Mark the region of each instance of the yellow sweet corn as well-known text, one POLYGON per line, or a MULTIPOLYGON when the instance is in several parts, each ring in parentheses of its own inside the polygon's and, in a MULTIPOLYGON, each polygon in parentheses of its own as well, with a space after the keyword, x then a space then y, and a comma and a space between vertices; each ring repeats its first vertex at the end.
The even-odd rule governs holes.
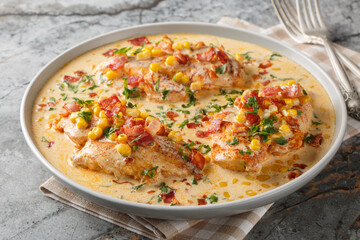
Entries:
POLYGON ((291 129, 290 128, 287 124, 284 124, 280 126, 279 131, 284 134, 290 134, 291 133, 291 129))
POLYGON ((107 118, 107 117, 104 110, 101 110, 99 113, 99 118, 107 118))
POLYGON ((245 60, 243 59, 245 58, 241 55, 237 53, 234 55, 234 56, 236 60, 241 61, 245 60))
POLYGON ((183 48, 183 44, 176 42, 177 43, 173 43, 172 48, 174 49, 181 50, 183 48))
POLYGON ((309 102, 310 98, 308 95, 303 95, 305 96, 301 96, 299 99, 301 104, 305 104, 309 102))
POLYGON ((184 75, 182 72, 180 72, 176 73, 173 77, 173 81, 174 79, 177 83, 178 82, 182 81, 182 79, 184 75))
POLYGON ((246 194, 250 196, 254 196, 258 194, 254 191, 252 190, 248 190, 247 189, 246 194))
POLYGON ((148 50, 151 50, 155 47, 153 45, 147 44, 144 48, 148 50))
POLYGON ((75 123, 77 118, 78 118, 78 112, 75 112, 71 113, 71 114, 69 118, 72 123, 75 123))
POLYGON ((106 72, 106 75, 107 79, 116 79, 118 77, 118 73, 116 71, 110 70, 106 72))
POLYGON ((242 111, 238 113, 235 118, 236 120, 236 121, 240 122, 244 122, 246 120, 244 112, 243 113, 242 111))
POLYGON ((183 43, 183 47, 187 49, 189 49, 191 46, 190 42, 187 41, 183 43))
POLYGON ((103 129, 99 127, 95 127, 88 133, 88 137, 92 140, 95 140, 101 137, 103 133, 103 129))
POLYGON ((179 132, 175 131, 171 131, 168 135, 169 138, 177 142, 180 142, 182 139, 182 137, 179 132))
POLYGON ((145 121, 148 122, 152 121, 154 118, 155 117, 148 116, 145 121))
POLYGON ((290 109, 287 111, 288 115, 289 116, 293 117, 297 116, 297 111, 294 109, 290 109))
POLYGON ((294 105, 294 100, 289 98, 285 98, 284 100, 287 106, 290 108, 294 105))
POLYGON ((117 137, 116 133, 112 133, 114 134, 112 134, 107 138, 111 141, 115 141, 117 137))
POLYGON ((122 118, 118 118, 115 120, 115 124, 117 128, 118 128, 124 125, 125 121, 126 120, 122 118))
POLYGON ((151 51, 152 55, 157 56, 161 55, 163 52, 162 53, 161 49, 152 49, 151 51))
POLYGON ((136 55, 136 58, 139 59, 149 58, 150 57, 152 52, 150 50, 146 49, 145 49, 144 50, 136 55))
POLYGON ((174 66, 177 62, 177 61, 176 57, 172 56, 171 56, 167 57, 167 58, 165 62, 166 64, 170 66, 174 66))
POLYGON ((141 118, 146 118, 150 115, 149 114, 148 112, 141 112, 141 115, 140 113, 141 118))
POLYGON ((100 111, 101 113, 101 108, 98 106, 96 106, 93 110, 94 115, 97 117, 99 117, 100 111))
POLYGON ((126 157, 130 156, 130 155, 132 151, 131 147, 127 144, 121 143, 119 144, 118 144, 115 146, 118 152, 122 155, 126 157))
POLYGON ((117 136, 116 141, 118 142, 122 142, 126 143, 128 140, 128 139, 127 135, 123 134, 119 134, 121 135, 117 136))
POLYGON ((88 125, 88 124, 85 120, 84 118, 80 117, 79 116, 76 120, 76 124, 78 129, 86 128, 88 125))
POLYGON ((110 125, 108 119, 106 118, 101 118, 98 120, 97 127, 99 127, 103 129, 109 126, 110 125))
POLYGON ((229 198, 230 196, 231 195, 227 192, 225 192, 223 193, 224 197, 229 198))
POLYGON ((183 83, 188 83, 190 79, 189 76, 185 75, 184 74, 181 80, 183 83))
POLYGON ((219 185, 221 187, 227 187, 229 185, 225 182, 220 182, 219 185))
POLYGON ((128 102, 124 99, 120 99, 121 106, 122 105, 126 105, 127 103, 128 102))
POLYGON ((250 148, 255 151, 259 151, 261 146, 260 143, 261 142, 257 139, 253 139, 250 144, 250 148))
POLYGON ((289 86, 297 83, 296 82, 295 80, 290 80, 290 82, 289 80, 287 84, 289 85, 289 86))
POLYGON ((190 89, 193 90, 201 90, 202 88, 201 83, 199 82, 193 82, 192 84, 191 82, 190 89))
POLYGON ((136 109, 127 109, 126 111, 126 115, 129 116, 136 118, 140 117, 141 115, 141 114, 140 110, 136 109))
POLYGON ((153 72, 158 72, 159 71, 161 67, 160 68, 160 64, 156 63, 152 63, 151 65, 150 63, 150 70, 153 72))

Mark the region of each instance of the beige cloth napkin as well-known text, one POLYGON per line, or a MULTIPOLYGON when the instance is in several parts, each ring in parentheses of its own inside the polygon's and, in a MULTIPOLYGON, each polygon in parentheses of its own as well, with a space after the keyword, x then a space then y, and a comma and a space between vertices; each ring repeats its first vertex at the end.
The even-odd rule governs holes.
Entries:
MULTIPOLYGON (((52 177, 40 186, 40 190, 47 196, 112 223, 132 231, 150 238, 171 239, 193 239, 197 240, 210 239, 243 239, 268 210, 272 204, 244 213, 233 216, 201 220, 176 221, 172 220, 162 220, 152 219, 129 215, 102 207, 85 199, 61 185, 54 177, 52 177)), ((261 32, 271 37, 280 39, 300 50, 309 56, 321 66, 330 75, 335 78, 329 61, 322 47, 318 46, 296 44, 285 32, 280 25, 269 28, 265 30, 240 19, 235 19, 224 17, 218 23, 243 28, 257 32, 261 32)), ((360 122, 354 120, 349 117, 347 132, 344 139, 346 139, 360 132, 360 122)), ((349 49, 339 47, 343 53, 350 57, 356 62, 360 62, 360 54, 349 49)), ((358 88, 360 85, 360 80, 358 79, 358 88)))

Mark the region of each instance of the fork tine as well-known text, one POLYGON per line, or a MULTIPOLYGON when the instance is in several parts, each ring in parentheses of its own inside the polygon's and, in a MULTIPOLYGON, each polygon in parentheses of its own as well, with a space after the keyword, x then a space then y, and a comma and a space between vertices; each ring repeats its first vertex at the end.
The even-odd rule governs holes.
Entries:
POLYGON ((320 25, 317 18, 316 19, 316 14, 314 12, 312 1, 313 0, 307 0, 309 8, 309 11, 312 23, 315 28, 319 28, 320 26, 320 25))
POLYGON ((301 9, 301 5, 299 0, 296 0, 296 2, 297 14, 300 27, 303 33, 306 31, 307 27, 305 22, 304 19, 301 9))
POLYGON ((319 5, 317 0, 314 0, 315 9, 318 20, 319 23, 321 27, 326 28, 326 26, 323 20, 320 10, 319 5))
POLYGON ((310 13, 309 7, 307 3, 309 3, 307 0, 307 2, 304 0, 302 0, 303 7, 304 11, 303 12, 305 20, 306 23, 308 28, 310 29, 314 27, 312 23, 310 18, 310 14, 309 11, 310 13))
POLYGON ((294 38, 296 38, 299 31, 300 30, 296 29, 292 24, 291 26, 291 22, 285 12, 280 2, 280 0, 272 0, 273 5, 275 9, 275 11, 280 21, 285 28, 286 32, 291 36, 294 38))
POLYGON ((297 15, 296 11, 293 5, 291 0, 287 3, 287 1, 286 0, 282 0, 282 1, 284 8, 283 8, 286 13, 286 15, 290 17, 291 19, 288 20, 291 22, 291 23, 296 29, 300 34, 301 32, 298 22, 297 15), (288 5, 292 6, 291 7, 291 10, 290 7, 288 5))

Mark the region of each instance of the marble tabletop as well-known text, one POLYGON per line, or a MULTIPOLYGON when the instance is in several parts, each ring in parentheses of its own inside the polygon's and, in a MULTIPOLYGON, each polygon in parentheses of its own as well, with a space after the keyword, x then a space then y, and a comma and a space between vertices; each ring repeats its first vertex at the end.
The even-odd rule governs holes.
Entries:
MULTIPOLYGON (((131 232, 45 197, 39 192, 39 186, 51 176, 30 151, 24 140, 19 123, 20 102, 25 89, 34 75, 50 60, 65 50, 84 40, 115 29, 145 23, 171 21, 195 21, 216 23, 222 16, 238 17, 265 28, 278 23, 270 1, 256 0, 248 1, 226 0, 219 1, 211 0, 196 1, 192 0, 150 0, 146 1, 134 0, 103 1, 93 0, 74 0, 70 1, 50 0, 37 1, 25 0, 0 0, 0 69, 1 75, 0 86, 2 90, 0 94, 0 130, 0 239, 146 239, 131 232)), ((277 202, 249 234, 245 239, 360 239, 360 134, 346 141, 326 169, 311 182, 297 192, 277 202)), ((360 51, 360 0, 321 0, 321 7, 335 42, 354 50, 360 51)))

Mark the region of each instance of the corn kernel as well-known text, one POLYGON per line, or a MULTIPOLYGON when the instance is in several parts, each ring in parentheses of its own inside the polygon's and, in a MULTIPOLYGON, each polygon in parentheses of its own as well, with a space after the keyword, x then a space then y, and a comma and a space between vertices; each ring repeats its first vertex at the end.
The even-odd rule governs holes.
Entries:
POLYGON ((271 184, 274 186, 278 186, 279 184, 279 182, 275 182, 271 184))
POLYGON ((72 114, 71 112, 70 118, 69 118, 72 123, 75 123, 77 118, 78 118, 78 112, 73 112, 72 114))
POLYGON ((223 193, 224 197, 229 198, 230 196, 231 195, 227 192, 225 192, 223 193))
POLYGON ((101 108, 98 106, 96 106, 93 110, 94 115, 97 117, 99 117, 100 111, 101 113, 101 108))
POLYGON ((106 118, 100 118, 98 121, 97 126, 104 129, 105 128, 109 126, 110 125, 108 119, 106 118))
POLYGON ((88 124, 85 120, 84 118, 80 117, 79 116, 76 120, 76 124, 78 129, 86 128, 88 125, 88 124))
POLYGON ((288 107, 292 107, 294 104, 294 100, 289 98, 285 98, 284 100, 286 104, 288 107))
POLYGON ((173 81, 174 79, 177 83, 178 82, 182 81, 182 79, 184 75, 182 72, 180 72, 176 73, 173 77, 173 81))
POLYGON ((107 117, 104 110, 101 110, 99 113, 99 118, 107 118, 107 117))
POLYGON ((210 162, 211 159, 210 156, 206 155, 205 158, 205 162, 208 162, 206 163, 210 162))
POLYGON ((151 51, 147 49, 144 50, 136 55, 136 58, 139 59, 149 58, 151 55, 151 51))
POLYGON ((150 115, 149 114, 148 112, 141 112, 141 115, 140 113, 141 118, 146 118, 150 115))
POLYGON ((269 188, 271 187, 267 184, 262 184, 260 185, 264 188, 269 188))
POLYGON ((171 56, 167 57, 167 58, 165 62, 166 64, 170 66, 174 66, 177 62, 177 61, 176 57, 172 56, 171 56))
POLYGON ((157 56, 161 55, 163 52, 162 53, 161 49, 152 49, 151 51, 152 55, 157 56))
POLYGON ((114 133, 112 134, 107 138, 111 141, 115 141, 117 139, 117 135, 118 134, 114 133))
POLYGON ((262 116, 264 112, 263 111, 262 109, 258 109, 258 113, 256 113, 260 116, 262 116))
POLYGON ((255 178, 260 181, 265 181, 271 178, 269 177, 271 176, 262 174, 260 175, 259 175, 255 178))
POLYGON ((82 112, 90 112, 91 114, 92 110, 90 108, 84 107, 80 110, 82 110, 82 112))
POLYGON ((190 79, 189 76, 185 75, 184 74, 181 80, 183 83, 188 83, 190 79))
POLYGON ((330 137, 330 135, 329 134, 325 134, 324 137, 325 139, 329 139, 330 137))
POLYGON ((255 180, 255 177, 252 175, 248 174, 244 177, 248 180, 255 180))
POLYGON ((310 98, 308 95, 303 95, 305 96, 301 96, 299 99, 301 104, 305 104, 309 102, 310 98))
POLYGON ((193 82, 192 84, 191 82, 190 89, 193 90, 201 90, 202 88, 201 83, 199 82, 193 82))
POLYGON ((247 181, 244 181, 243 180, 242 185, 251 185, 251 183, 247 181))
POLYGON ((115 120, 115 124, 117 128, 118 128, 124 125, 125 123, 125 119, 122 118, 118 118, 115 120))
POLYGON ((144 48, 148 50, 151 50, 155 47, 153 45, 147 44, 144 48))
POLYGON ((122 105, 126 105, 127 103, 128 102, 124 99, 120 99, 121 106, 122 105))
POLYGON ((170 133, 168 135, 169 138, 177 142, 181 141, 182 139, 182 137, 179 132, 175 131, 170 131, 170 133))
POLYGON ((250 148, 255 151, 259 151, 261 146, 260 145, 260 141, 257 139, 253 139, 250 144, 250 148))
POLYGON ((237 119, 235 120, 239 122, 243 122, 247 119, 245 119, 245 114, 242 112, 240 112, 240 113, 236 115, 235 119, 237 119))
POLYGON ((159 71, 161 67, 160 68, 160 64, 157 63, 153 63, 149 65, 151 66, 149 67, 152 72, 159 72, 159 71))
POLYGON ((240 61, 244 61, 244 57, 241 55, 237 53, 234 55, 234 56, 236 60, 240 61))
POLYGON ((141 114, 140 110, 136 109, 127 109, 126 111, 126 115, 129 116, 136 118, 141 116, 141 114))
POLYGON ((181 50, 183 48, 183 44, 176 42, 178 43, 173 43, 173 46, 172 44, 173 49, 181 50))
POLYGON ((232 181, 233 184, 237 183, 238 181, 237 177, 236 179, 235 177, 232 181))
POLYGON ((252 190, 247 190, 246 193, 248 196, 254 196, 258 194, 254 191, 252 190))
POLYGON ((39 117, 37 120, 37 122, 39 122, 43 120, 45 118, 43 117, 39 117))
POLYGON ((295 109, 291 109, 286 112, 288 112, 288 116, 295 117, 297 116, 297 111, 295 109))
POLYGON ((92 140, 95 140, 101 137, 103 133, 103 129, 99 127, 95 127, 88 133, 88 137, 92 140))
POLYGON ((126 143, 128 140, 128 139, 127 135, 123 134, 121 134, 117 136, 116 141, 118 142, 122 142, 126 143))
POLYGON ((132 150, 130 146, 127 144, 121 143, 115 146, 118 152, 122 155, 126 157, 127 157, 131 154, 132 150))
POLYGON ((189 49, 191 46, 190 42, 187 41, 183 43, 183 47, 187 49, 189 49))
POLYGON ((50 114, 48 117, 48 119, 53 119, 57 117, 59 115, 55 114, 50 114))
POLYGON ((288 171, 288 168, 286 167, 281 167, 280 169, 279 167, 279 172, 284 173, 288 171))
POLYGON ((229 185, 225 182, 220 182, 219 185, 221 187, 227 187, 229 185))
POLYGON ((152 121, 154 118, 155 117, 148 116, 145 121, 148 122, 152 121))
POLYGON ((290 82, 289 80, 287 84, 290 86, 297 83, 296 82, 295 80, 290 80, 290 82))
POLYGON ((289 126, 285 124, 284 124, 280 126, 279 131, 284 134, 290 134, 291 132, 291 130, 289 126))
POLYGON ((277 71, 281 70, 281 68, 272 68, 271 70, 277 71))
POLYGON ((275 133, 271 135, 271 138, 274 139, 279 138, 283 136, 281 133, 275 133))
POLYGON ((261 172, 264 173, 269 173, 269 168, 267 167, 262 167, 261 172))
POLYGON ((107 71, 106 75, 107 79, 116 79, 118 77, 118 73, 116 71, 110 70, 108 71, 107 71))
POLYGON ((271 144, 271 140, 270 139, 265 142, 268 146, 269 145, 271 144))

